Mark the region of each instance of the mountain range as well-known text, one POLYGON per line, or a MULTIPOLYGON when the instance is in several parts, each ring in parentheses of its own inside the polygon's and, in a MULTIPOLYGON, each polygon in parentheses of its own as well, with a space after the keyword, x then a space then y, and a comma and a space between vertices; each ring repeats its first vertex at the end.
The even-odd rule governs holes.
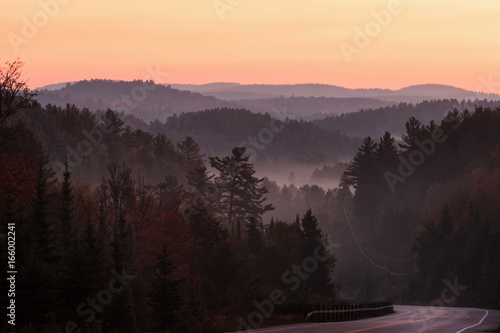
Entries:
POLYGON ((427 100, 447 99, 466 100, 500 100, 500 95, 477 93, 450 86, 432 84, 412 86, 397 90, 381 89, 350 89, 331 85, 317 84, 275 85, 243 85, 235 83, 214 83, 202 85, 183 85, 177 84, 165 85, 139 81, 85 80, 76 82, 56 84, 38 88, 38 100, 42 105, 51 104, 63 106, 69 103, 82 108, 86 107, 92 111, 109 108, 134 115, 146 121, 165 121, 168 117, 178 114, 215 108, 244 108, 256 113, 271 113, 277 110, 284 111, 295 119, 314 120, 327 117, 351 113, 362 110, 389 107, 399 103, 417 103, 427 100))
POLYGON ((212 83, 201 85, 177 84, 172 84, 171 87, 182 90, 187 90, 209 96, 213 96, 225 100, 256 99, 264 98, 300 96, 305 97, 365 98, 374 98, 386 101, 395 102, 419 102, 424 100, 439 99, 456 99, 460 100, 465 99, 500 99, 500 95, 494 94, 479 93, 447 85, 433 84, 412 85, 398 90, 382 89, 351 89, 333 85, 319 84, 272 85, 259 84, 247 85, 243 85, 236 83, 212 83))

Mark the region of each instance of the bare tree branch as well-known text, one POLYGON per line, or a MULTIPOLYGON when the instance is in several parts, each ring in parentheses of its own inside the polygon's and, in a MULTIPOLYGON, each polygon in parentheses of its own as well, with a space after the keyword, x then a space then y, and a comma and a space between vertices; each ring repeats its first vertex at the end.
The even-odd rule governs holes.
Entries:
POLYGON ((6 62, 6 67, 0 67, 0 126, 4 123, 7 118, 19 110, 27 108, 35 101, 34 97, 38 94, 34 92, 30 91, 27 85, 27 81, 22 79, 22 68, 25 64, 18 58, 13 62, 6 62))

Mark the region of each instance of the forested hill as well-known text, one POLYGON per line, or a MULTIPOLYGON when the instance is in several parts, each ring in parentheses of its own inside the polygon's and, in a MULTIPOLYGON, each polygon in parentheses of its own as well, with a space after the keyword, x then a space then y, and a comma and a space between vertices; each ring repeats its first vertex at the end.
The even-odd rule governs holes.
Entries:
MULTIPOLYGON (((408 120, 402 143, 398 145, 388 132, 379 141, 366 137, 344 174, 340 187, 352 187, 356 190, 353 199, 348 191, 344 202, 350 202, 349 215, 358 239, 363 239, 363 247, 377 254, 378 265, 388 265, 388 258, 410 258, 405 267, 392 259, 393 272, 413 274, 407 292, 408 299, 427 302, 443 292, 443 281, 460 281, 461 285, 467 286, 467 292, 453 300, 453 305, 482 306, 495 304, 495 299, 491 292, 500 288, 500 179, 500 108, 492 109, 478 107, 474 110, 450 113, 440 122, 425 124, 414 118, 408 120), (415 263, 410 259, 415 255, 415 263)), ((376 269, 377 278, 370 277, 382 287, 387 277, 387 271, 376 269)), ((352 270, 360 253, 353 250, 351 260, 352 270)), ((392 280, 396 282, 397 274, 392 274, 392 280)), ((347 234, 351 234, 351 229, 345 229, 347 234)))
POLYGON ((288 159, 293 162, 315 163, 320 162, 331 162, 352 157, 360 142, 360 138, 352 138, 335 131, 329 131, 318 127, 308 122, 289 119, 287 113, 283 111, 276 111, 276 114, 256 114, 244 109, 237 109, 223 108, 183 114, 179 116, 170 117, 165 124, 156 121, 150 125, 150 130, 154 133, 164 133, 175 142, 183 139, 187 136, 192 136, 209 154, 218 155, 228 154, 234 146, 254 147, 249 153, 254 153, 257 161, 288 159))
POLYGON ((439 122, 447 113, 455 108, 462 110, 467 109, 474 110, 475 105, 492 108, 500 106, 500 100, 496 101, 478 100, 468 102, 460 101, 454 99, 434 100, 421 102, 415 105, 406 103, 385 107, 365 109, 358 112, 339 115, 330 116, 320 120, 314 120, 313 124, 326 129, 335 131, 339 131, 347 135, 366 137, 364 136, 380 137, 387 131, 396 136, 401 136, 405 130, 404 124, 410 117, 414 116, 423 123, 427 123, 432 120, 439 122))
POLYGON ((183 173, 179 164, 180 158, 175 147, 188 136, 192 136, 201 145, 203 153, 222 156, 228 155, 235 146, 246 146, 254 162, 278 161, 283 162, 301 162, 316 166, 337 161, 339 159, 350 159, 361 142, 359 138, 352 138, 339 133, 322 129, 310 123, 288 119, 284 113, 278 113, 272 116, 268 114, 257 114, 241 109, 215 109, 172 116, 164 123, 157 121, 147 124, 134 117, 109 110, 92 113, 87 109, 80 109, 71 105, 62 108, 51 105, 43 107, 37 103, 28 109, 16 114, 16 119, 25 123, 34 133, 31 138, 23 137, 24 142, 33 142, 22 146, 11 145, 11 149, 22 151, 28 150, 27 156, 37 156, 41 150, 48 153, 49 164, 55 172, 60 171, 62 163, 67 159, 72 165, 76 165, 73 175, 84 181, 95 183, 99 180, 108 163, 120 164, 125 161, 135 173, 140 173, 153 183, 162 180, 163 168, 169 167, 168 175, 178 176, 183 173), (103 120, 113 124, 114 130, 109 133, 99 130, 103 120))
POLYGON ((57 90, 40 90, 37 99, 42 106, 48 104, 64 106, 69 103, 81 108, 88 108, 92 111, 103 110, 110 108, 117 111, 132 114, 146 121, 153 121, 157 119, 165 121, 168 116, 177 113, 202 110, 208 108, 220 107, 233 105, 232 103, 220 100, 214 97, 202 95, 194 92, 177 90, 167 86, 155 84, 151 81, 128 81, 97 80, 93 79, 81 81, 71 84, 67 84, 64 88, 57 90))
POLYGON ((227 101, 196 92, 175 89, 161 84, 155 84, 151 81, 124 81, 102 80, 93 79, 69 83, 57 89, 40 89, 37 99, 41 105, 51 104, 64 107, 67 103, 81 108, 85 107, 92 111, 111 109, 138 117, 147 122, 156 120, 165 121, 170 115, 221 107, 235 107, 244 108, 256 113, 272 112, 273 109, 286 109, 298 119, 310 120, 323 117, 327 115, 354 112, 364 108, 372 108, 393 105, 393 101, 384 101, 377 99, 356 97, 348 98, 304 97, 284 97, 227 101))
POLYGON ((253 111, 263 113, 268 112, 273 109, 286 109, 288 113, 295 115, 299 119, 309 120, 322 118, 326 116, 335 115, 339 115, 343 113, 347 113, 356 112, 363 109, 389 106, 395 104, 394 102, 371 98, 362 98, 358 97, 346 98, 322 97, 293 97, 286 97, 240 100, 236 101, 235 103, 253 111))

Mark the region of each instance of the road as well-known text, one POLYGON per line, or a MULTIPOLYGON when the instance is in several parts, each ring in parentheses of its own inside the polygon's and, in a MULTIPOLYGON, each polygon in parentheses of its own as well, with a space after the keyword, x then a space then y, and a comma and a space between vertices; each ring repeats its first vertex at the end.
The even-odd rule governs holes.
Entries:
POLYGON ((395 313, 381 317, 350 321, 326 323, 307 323, 294 325, 273 327, 253 330, 252 332, 285 333, 300 333, 304 332, 325 333, 349 333, 366 332, 370 333, 383 332, 395 332, 399 333, 412 332, 460 333, 464 332, 468 333, 473 332, 492 332, 499 328, 500 324, 500 310, 489 310, 469 308, 447 308, 394 305, 395 313))

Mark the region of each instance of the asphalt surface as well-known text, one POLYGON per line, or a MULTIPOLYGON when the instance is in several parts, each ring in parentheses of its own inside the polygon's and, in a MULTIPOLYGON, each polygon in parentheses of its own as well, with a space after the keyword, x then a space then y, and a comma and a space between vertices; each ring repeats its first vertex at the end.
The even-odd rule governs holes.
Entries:
POLYGON ((367 332, 371 333, 380 332, 395 332, 399 333, 414 332, 458 333, 467 332, 490 332, 494 331, 500 327, 500 310, 490 310, 470 308, 447 308, 416 306, 411 306, 395 305, 394 308, 395 313, 381 317, 350 321, 326 323, 307 323, 294 325, 280 326, 261 329, 255 329, 251 332, 288 333, 313 332, 316 333, 332 333, 339 332, 348 333, 367 332))

